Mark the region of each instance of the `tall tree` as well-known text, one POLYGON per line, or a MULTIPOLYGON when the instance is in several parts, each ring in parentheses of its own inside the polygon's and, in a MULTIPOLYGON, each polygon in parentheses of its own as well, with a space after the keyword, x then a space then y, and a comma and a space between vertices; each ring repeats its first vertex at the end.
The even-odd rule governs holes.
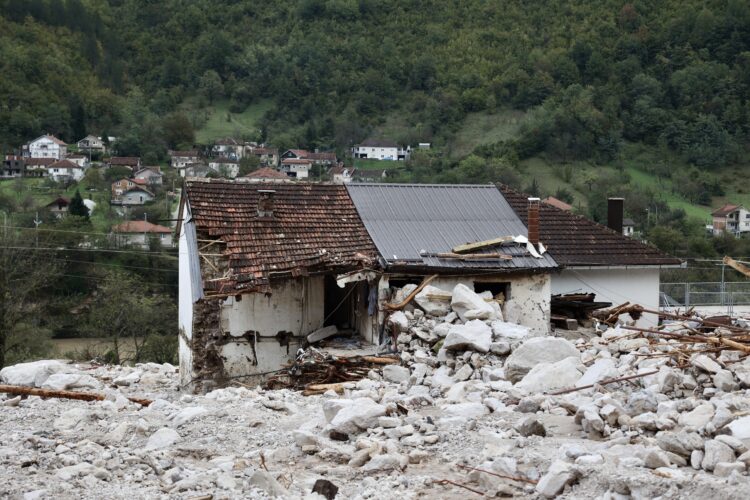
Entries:
POLYGON ((71 200, 68 211, 70 215, 80 217, 87 219, 89 218, 89 210, 85 205, 82 197, 79 190, 77 189, 75 194, 71 200))

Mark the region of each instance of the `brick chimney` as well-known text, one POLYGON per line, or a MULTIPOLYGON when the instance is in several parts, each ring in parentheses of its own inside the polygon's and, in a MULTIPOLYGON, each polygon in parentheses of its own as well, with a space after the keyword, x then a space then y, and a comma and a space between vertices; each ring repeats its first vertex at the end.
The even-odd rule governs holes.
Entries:
POLYGON ((608 198, 607 222, 607 226, 611 229, 621 234, 623 230, 624 202, 624 198, 608 198))
POLYGON ((527 226, 528 228, 528 238, 529 242, 538 246, 540 234, 539 218, 540 210, 540 198, 533 197, 535 198, 528 198, 527 226))
POLYGON ((259 197, 258 202, 258 217, 263 217, 268 218, 273 217, 274 204, 274 200, 275 190, 258 190, 259 197))

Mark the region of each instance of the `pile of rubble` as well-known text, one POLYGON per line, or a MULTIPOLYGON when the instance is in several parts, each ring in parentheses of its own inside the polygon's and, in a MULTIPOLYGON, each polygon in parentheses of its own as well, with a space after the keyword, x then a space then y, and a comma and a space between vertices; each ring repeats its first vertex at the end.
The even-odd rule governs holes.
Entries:
MULTIPOLYGON (((361 379, 333 384, 322 393, 309 396, 290 389, 269 390, 241 386, 217 390, 203 396, 180 393, 174 366, 148 364, 130 368, 77 365, 48 361, 10 367, 0 372, 0 382, 58 390, 99 391, 105 400, 88 402, 7 396, 0 412, 0 479, 5 496, 28 498, 158 496, 345 498, 463 498, 467 495, 612 498, 697 497, 747 498, 750 494, 747 469, 750 464, 750 360, 743 349, 750 337, 744 326, 729 325, 706 332, 699 321, 675 321, 661 328, 637 329, 623 322, 600 333, 581 330, 564 338, 542 335, 521 325, 512 300, 503 304, 460 285, 449 291, 426 286, 408 306, 390 315, 401 364, 373 364, 355 372, 361 379), (140 404, 127 399, 136 395, 153 402, 140 404), (715 339, 731 339, 732 347, 715 339)), ((415 289, 408 285, 398 295, 408 297, 415 289)), ((320 355, 327 363, 342 364, 320 355)))

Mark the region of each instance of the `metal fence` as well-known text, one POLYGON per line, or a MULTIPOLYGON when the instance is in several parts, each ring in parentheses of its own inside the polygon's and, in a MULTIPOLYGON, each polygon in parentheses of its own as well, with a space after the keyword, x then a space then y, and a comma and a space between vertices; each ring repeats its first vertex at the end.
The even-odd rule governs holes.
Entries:
POLYGON ((662 283, 660 287, 662 307, 691 306, 726 306, 731 308, 736 305, 750 305, 750 282, 685 282, 681 283, 662 283))

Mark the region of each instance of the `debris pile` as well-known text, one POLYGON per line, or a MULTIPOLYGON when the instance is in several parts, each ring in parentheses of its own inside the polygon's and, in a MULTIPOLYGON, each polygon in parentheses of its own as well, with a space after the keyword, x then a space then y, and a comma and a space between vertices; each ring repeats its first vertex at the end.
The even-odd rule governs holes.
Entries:
POLYGON ((5 496, 35 498, 154 496, 224 498, 464 498, 468 495, 591 498, 750 497, 750 356, 750 330, 742 321, 719 327, 697 317, 674 317, 660 327, 632 326, 621 317, 599 334, 593 329, 565 330, 565 337, 544 336, 521 325, 513 301, 503 301, 460 285, 449 291, 428 285, 410 298, 416 286, 410 285, 399 291, 396 303, 409 301, 389 316, 398 357, 338 358, 312 347, 300 353, 287 378, 276 378, 269 388, 238 386, 196 396, 181 393, 175 367, 153 364, 124 367, 77 365, 48 361, 9 367, 0 372, 0 383, 58 390, 95 392, 106 396, 102 402, 1 395, 0 474, 5 496), (147 407, 130 401, 131 396, 153 401, 147 407))

